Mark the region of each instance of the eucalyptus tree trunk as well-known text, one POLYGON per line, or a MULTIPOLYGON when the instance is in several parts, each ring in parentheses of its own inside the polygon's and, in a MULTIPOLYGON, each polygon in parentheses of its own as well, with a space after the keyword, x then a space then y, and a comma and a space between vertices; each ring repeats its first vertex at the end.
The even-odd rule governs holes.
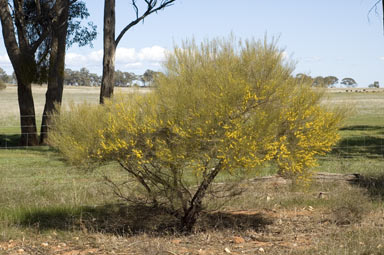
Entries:
POLYGON ((53 23, 50 57, 49 62, 48 85, 46 96, 46 101, 43 113, 40 135, 40 144, 45 144, 48 136, 49 127, 51 116, 57 106, 61 105, 63 92, 64 76, 67 32, 68 26, 69 4, 69 0, 57 0, 55 8, 55 11, 57 19, 53 23))
POLYGON ((132 5, 136 14, 136 18, 128 24, 121 30, 116 39, 115 38, 115 0, 105 0, 104 13, 104 46, 103 69, 103 74, 101 86, 100 99, 100 103, 103 104, 105 98, 109 98, 113 95, 114 83, 115 61, 115 55, 116 49, 120 41, 127 31, 137 24, 142 21, 148 16, 161 10, 167 7, 172 5, 177 0, 163 0, 158 2, 157 0, 144 0, 142 4, 146 6, 145 11, 141 14, 139 14, 139 6, 136 0, 131 0, 132 5))
POLYGON ((21 14, 22 10, 21 6, 22 2, 15 0, 14 2, 16 22, 17 34, 18 39, 16 41, 16 34, 14 28, 13 18, 10 12, 7 0, 0 0, 0 16, 4 43, 9 57, 16 75, 18 90, 17 88, 20 116, 20 120, 21 134, 20 145, 25 146, 33 146, 38 145, 38 138, 36 126, 35 113, 32 91, 32 82, 36 73, 36 65, 34 59, 34 51, 30 46, 26 37, 24 19, 21 14))
POLYGON ((100 99, 100 103, 103 104, 105 98, 109 98, 113 95, 114 83, 115 61, 116 44, 115 41, 115 0, 105 0, 104 15, 104 45, 103 68, 103 72, 101 86, 100 99))
POLYGON ((32 92, 31 83, 27 78, 25 82, 24 79, 20 78, 20 74, 18 75, 15 71, 17 79, 17 87, 20 118, 21 135, 20 142, 20 146, 34 146, 38 145, 38 136, 36 126, 35 111, 34 106, 34 102, 32 92))

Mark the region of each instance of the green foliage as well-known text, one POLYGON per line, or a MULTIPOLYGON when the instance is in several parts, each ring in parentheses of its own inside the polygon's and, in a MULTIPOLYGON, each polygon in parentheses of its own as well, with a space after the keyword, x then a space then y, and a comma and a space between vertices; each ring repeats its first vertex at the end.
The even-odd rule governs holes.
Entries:
POLYGON ((342 84, 349 87, 355 87, 357 86, 357 82, 352 78, 343 78, 341 82, 341 84, 342 84))
POLYGON ((88 105, 76 106, 56 119, 50 138, 51 144, 57 148, 73 163, 116 161, 143 186, 145 192, 140 196, 157 204, 163 204, 181 214, 181 225, 189 231, 202 207, 202 201, 210 185, 218 174, 225 172, 233 174, 258 170, 264 163, 274 160, 279 167, 281 173, 302 179, 308 176, 308 170, 316 165, 315 156, 327 152, 338 139, 337 131, 339 122, 342 116, 329 111, 320 106, 321 95, 300 80, 292 77, 293 66, 283 61, 282 51, 277 48, 275 42, 270 43, 251 40, 242 42, 231 38, 206 41, 199 46, 193 41, 185 41, 181 48, 176 47, 165 63, 165 73, 156 77, 156 89, 150 94, 128 97, 118 97, 102 106, 92 107, 88 105), (187 181, 186 176, 194 175, 197 188, 187 181))
POLYGON ((6 72, 0 67, 0 82, 6 83, 10 81, 10 76, 8 76, 6 72))
POLYGON ((378 81, 373 82, 375 83, 369 85, 368 87, 371 88, 379 88, 380 86, 378 81))
POLYGON ((85 103, 80 106, 70 105, 68 112, 63 113, 60 117, 56 116, 52 121, 52 126, 56 127, 54 132, 50 133, 49 138, 51 142, 55 147, 59 148, 61 153, 68 159, 70 163, 85 166, 90 163, 90 156, 96 153, 99 147, 100 142, 98 138, 98 131, 106 125, 103 115, 105 114, 105 110, 101 107, 85 103))
POLYGON ((322 88, 332 87, 338 83, 338 78, 334 76, 325 76, 327 77, 318 76, 314 78, 309 75, 301 73, 297 73, 295 77, 297 79, 301 82, 303 83, 307 83, 312 84, 313 87, 322 88))

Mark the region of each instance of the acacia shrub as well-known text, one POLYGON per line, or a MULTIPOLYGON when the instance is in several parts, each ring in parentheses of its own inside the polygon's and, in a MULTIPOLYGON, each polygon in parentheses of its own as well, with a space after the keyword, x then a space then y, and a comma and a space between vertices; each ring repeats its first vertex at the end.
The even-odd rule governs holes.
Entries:
POLYGON ((275 161, 281 173, 300 179, 307 178, 310 169, 316 166, 316 155, 325 154, 338 139, 337 129, 342 115, 323 108, 320 104, 321 95, 304 83, 292 76, 294 66, 284 60, 282 52, 273 42, 249 40, 241 41, 231 38, 206 41, 199 45, 192 41, 187 41, 168 55, 164 65, 165 73, 156 77, 156 88, 152 93, 127 97, 121 96, 91 109, 86 105, 77 106, 57 117, 50 138, 50 143, 60 151, 73 163, 117 161, 142 188, 142 197, 145 202, 165 206, 180 217, 181 230, 190 231, 203 207, 203 199, 217 175, 224 172, 235 174, 239 172, 256 171, 266 162, 275 161), (90 111, 98 119, 84 117, 81 111, 90 111), (193 184, 187 178, 191 173, 195 176, 193 184), (93 126, 91 132, 80 128, 93 126))

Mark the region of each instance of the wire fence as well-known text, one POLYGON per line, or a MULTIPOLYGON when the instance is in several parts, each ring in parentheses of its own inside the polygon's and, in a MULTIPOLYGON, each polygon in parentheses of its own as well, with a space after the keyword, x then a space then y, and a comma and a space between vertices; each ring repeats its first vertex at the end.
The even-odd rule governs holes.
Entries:
POLYGON ((10 122, 0 122, 0 149, 23 149, 35 147, 41 147, 37 145, 30 146, 31 141, 35 141, 37 137, 37 139, 42 135, 48 133, 45 131, 41 131, 42 128, 48 127, 48 125, 41 125, 41 121, 44 115, 24 115, 20 116, 15 116, 14 121, 10 122), (30 118, 34 117, 37 125, 21 125, 20 123, 26 122, 26 118, 30 118), (25 142, 21 143, 21 141, 22 140, 25 142))
MULTIPOLYGON (((364 126, 351 126, 340 129, 344 132, 338 144, 333 147, 331 152, 327 156, 343 157, 343 158, 364 156, 370 158, 384 158, 384 126, 371 126, 368 125, 364 126)), ((0 149, 16 149, 36 147, 38 146, 28 146, 30 139, 34 139, 47 132, 41 132, 41 124, 37 123, 36 128, 36 132, 28 132, 21 134, 21 127, 25 128, 28 130, 34 126, 26 125, 22 126, 18 123, 0 123, 0 149), (22 136, 23 136, 25 146, 20 145, 20 141, 22 136)), ((23 118, 31 117, 34 115, 26 115, 19 117, 19 120, 23 118)), ((36 120, 41 120, 43 116, 36 116, 36 120)))

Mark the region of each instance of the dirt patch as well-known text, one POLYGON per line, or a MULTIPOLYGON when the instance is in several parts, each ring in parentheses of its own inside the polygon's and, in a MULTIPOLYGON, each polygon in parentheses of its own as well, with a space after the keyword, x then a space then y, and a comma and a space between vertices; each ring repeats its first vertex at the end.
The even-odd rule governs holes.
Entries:
POLYGON ((187 236, 171 234, 162 236, 145 233, 128 236, 119 236, 97 233, 74 233, 72 238, 55 236, 38 235, 32 238, 26 238, 22 240, 11 240, 0 243, 0 254, 48 254, 74 255, 97 254, 168 254, 173 255, 204 254, 285 254, 294 252, 301 253, 311 250, 317 250, 320 240, 341 228, 329 220, 329 213, 311 208, 300 208, 302 209, 288 210, 283 209, 275 210, 244 210, 238 211, 216 212, 202 216, 212 222, 211 226, 202 227, 193 234, 187 236), (226 224, 220 226, 220 222, 226 224))

